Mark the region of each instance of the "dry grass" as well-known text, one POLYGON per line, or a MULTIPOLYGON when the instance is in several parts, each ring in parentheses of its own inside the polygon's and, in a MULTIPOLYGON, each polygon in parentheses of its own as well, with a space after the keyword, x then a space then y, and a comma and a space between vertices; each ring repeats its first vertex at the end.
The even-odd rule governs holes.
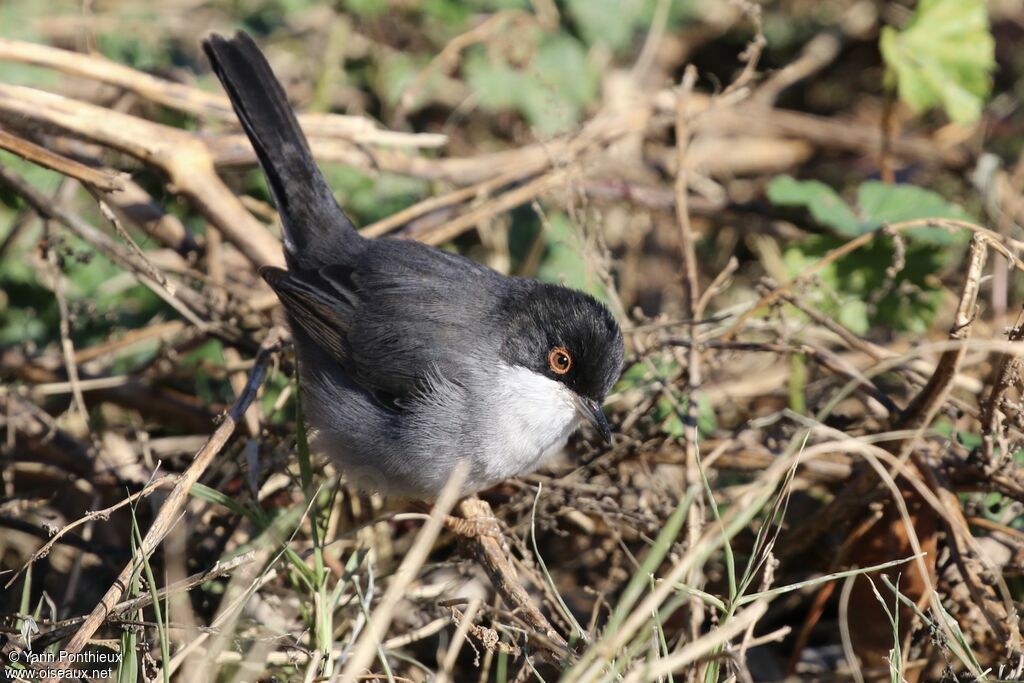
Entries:
MULTIPOLYGON (((0 255, 6 270, 0 370, 4 443, 0 460, 0 649, 8 661, 26 651, 121 652, 117 680, 352 680, 525 681, 1020 680, 1024 665, 1019 619, 1024 542, 1019 359, 1022 326, 1014 317, 1020 253, 1019 171, 996 169, 978 215, 993 225, 941 218, 896 222, 817 252, 806 245, 823 231, 806 216, 763 201, 766 182, 782 172, 843 182, 888 167, 980 207, 969 177, 978 139, 995 149, 1005 141, 996 134, 912 122, 883 148, 878 92, 826 115, 808 103, 842 90, 872 32, 852 28, 854 3, 840 3, 848 24, 817 24, 806 49, 772 52, 761 25, 788 15, 739 2, 672 25, 668 2, 654 2, 631 59, 591 51, 604 76, 579 125, 541 136, 515 114, 478 107, 464 71, 472 49, 512 50, 508 35, 565 28, 560 2, 478 16, 465 31, 440 43, 403 4, 385 18, 302 5, 264 37, 269 55, 298 99, 317 110, 302 115, 316 153, 358 209, 399 181, 413 188, 388 215, 368 214, 366 232, 446 244, 505 271, 569 281, 603 295, 626 329, 629 368, 607 404, 616 435, 607 448, 578 437, 556 463, 460 505, 464 515, 492 515, 499 533, 466 540, 442 524, 458 501, 445 493, 426 515, 400 502, 355 492, 323 456, 309 453, 295 399, 292 356, 273 296, 255 273, 257 266, 281 260, 272 210, 250 172, 256 163, 222 96, 194 84, 199 37, 235 19, 222 2, 161 0, 149 9, 161 24, 135 24, 129 2, 112 0, 80 15, 20 9, 37 34, 33 42, 0 36, 0 64, 38 64, 31 87, 0 81, 0 146, 30 161, 0 155, 0 183, 10 201, 0 255), (912 332, 879 322, 883 291, 855 302, 831 277, 835 265, 870 257, 890 288, 922 258, 912 242, 922 227, 955 235, 928 281, 940 303, 929 327, 912 332), (174 45, 176 64, 148 72, 73 51, 132 26, 141 44, 174 45), (425 58, 394 102, 344 80, 335 63, 385 68, 404 45, 425 58), (870 328, 854 330, 843 311, 863 305, 870 328), (356 184, 338 168, 358 169, 377 185, 356 184), (716 90, 706 73, 732 74, 716 90)), ((998 28, 1021 19, 1010 11, 993 17, 998 28)), ((931 296, 905 283, 907 301, 931 296)))

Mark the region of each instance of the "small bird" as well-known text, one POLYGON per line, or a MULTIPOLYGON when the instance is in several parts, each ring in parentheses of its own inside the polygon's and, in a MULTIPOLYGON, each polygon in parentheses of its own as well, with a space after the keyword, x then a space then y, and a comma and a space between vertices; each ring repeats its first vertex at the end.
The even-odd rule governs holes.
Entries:
POLYGON ((412 240, 362 237, 339 206, 316 163, 280 83, 251 37, 240 31, 230 40, 213 33, 202 45, 255 151, 282 220, 286 270, 265 265, 259 272, 281 300, 293 334, 303 403, 313 448, 334 458, 356 487, 406 498, 436 498, 459 461, 470 461, 462 493, 471 493, 534 470, 560 449, 585 419, 608 441, 611 433, 601 405, 622 370, 624 352, 621 328, 605 306, 586 293, 521 277, 509 277, 468 259, 412 240))

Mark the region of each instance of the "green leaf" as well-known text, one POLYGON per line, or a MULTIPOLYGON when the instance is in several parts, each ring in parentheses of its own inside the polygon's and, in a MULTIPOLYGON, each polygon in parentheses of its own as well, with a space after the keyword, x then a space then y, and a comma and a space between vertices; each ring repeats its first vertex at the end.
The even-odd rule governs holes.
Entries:
POLYGON ((428 186, 427 182, 414 178, 385 173, 372 176, 352 167, 332 163, 321 166, 329 185, 350 217, 359 225, 365 225, 393 214, 409 206, 425 196, 428 186))
POLYGON ((381 57, 378 63, 374 80, 374 87, 389 104, 394 105, 399 104, 403 96, 422 74, 426 74, 424 80, 416 86, 413 107, 418 107, 424 102, 429 102, 444 85, 444 77, 440 71, 430 66, 430 60, 420 55, 412 55, 404 53, 397 53, 381 57))
POLYGON ((388 2, 385 0, 345 0, 344 5, 347 10, 355 14, 370 17, 375 17, 385 12, 388 8, 388 2))
POLYGON ((466 79, 484 109, 493 110, 508 109, 516 107, 521 98, 520 92, 526 85, 522 72, 511 67, 506 62, 491 60, 483 50, 471 50, 463 66, 466 79))
MULTIPOLYGON (((941 293, 933 276, 941 267, 949 252, 948 246, 962 243, 967 237, 966 231, 950 232, 940 228, 923 227, 907 231, 908 245, 903 264, 894 281, 888 281, 886 266, 894 260, 893 248, 889 239, 878 239, 826 267, 817 274, 823 288, 811 297, 811 304, 838 320, 844 326, 861 335, 878 325, 922 333, 926 331, 941 302, 941 293)), ((793 276, 803 272, 845 239, 874 230, 887 223, 929 218, 971 219, 968 214, 936 193, 915 186, 866 181, 858 188, 856 209, 850 209, 834 191, 818 181, 798 181, 785 175, 776 179, 768 186, 768 197, 777 204, 806 207, 818 222, 833 229, 835 236, 821 235, 806 239, 787 248, 782 258, 793 276)))
MULTIPOLYGON (((781 176, 774 179, 767 188, 767 196, 774 204, 805 207, 818 223, 832 228, 840 236, 853 237, 876 229, 884 224, 926 218, 947 218, 959 220, 971 220, 970 216, 958 206, 949 202, 935 192, 907 184, 890 184, 878 181, 867 181, 859 185, 856 210, 852 210, 830 187, 818 181, 798 181, 789 176, 781 176)), ((966 236, 961 233, 953 233, 937 228, 922 227, 908 231, 907 235, 916 240, 945 245, 961 243, 966 236)))
POLYGON ((195 483, 189 491, 189 495, 210 503, 224 507, 236 514, 251 520, 258 524, 261 528, 269 525, 269 520, 261 509, 249 507, 234 499, 222 492, 200 483, 195 483))
MULTIPOLYGON (((890 184, 878 181, 867 181, 858 188, 858 208, 863 220, 864 230, 872 230, 884 224, 926 218, 949 218, 959 220, 970 220, 970 216, 958 206, 949 203, 941 196, 934 192, 911 185, 901 184, 890 184)), ((911 230, 907 234, 912 238, 937 244, 954 244, 962 242, 966 235, 959 233, 954 233, 938 228, 923 227, 911 230)))
MULTIPOLYGON (((571 19, 579 34, 588 45, 602 45, 614 52, 622 54, 638 49, 643 37, 642 33, 649 29, 660 4, 659 0, 565 0, 565 14, 571 19)), ((706 9, 704 0, 672 0, 667 7, 666 24, 670 31, 701 17, 706 9)), ((792 21, 780 22, 790 26, 792 21)), ((777 45, 770 38, 768 44, 777 45)))
MULTIPOLYGON (((890 282, 885 269, 894 259, 892 240, 879 237, 858 250, 830 264, 817 273, 820 286, 805 290, 806 301, 858 334, 880 327, 922 333, 926 332, 942 301, 941 284, 934 276, 943 266, 951 252, 949 248, 914 240, 907 243, 903 267, 890 282)), ((791 274, 797 276, 841 244, 845 239, 826 235, 815 235, 790 246, 784 253, 784 261, 791 274)))
POLYGON ((598 93, 598 78, 588 63, 584 46, 577 40, 567 35, 559 34, 543 41, 535 57, 531 62, 529 71, 539 84, 548 90, 548 95, 556 95, 558 99, 579 106, 573 114, 580 115, 582 106, 594 100, 598 93))
POLYGON ((490 55, 484 48, 470 50, 462 67, 466 80, 484 109, 493 111, 511 109, 521 112, 540 135, 551 135, 569 130, 581 120, 585 106, 594 100, 598 93, 598 77, 587 60, 583 45, 575 38, 562 34, 543 38, 533 57, 524 69, 514 67, 501 56, 490 55))
POLYGON ((530 6, 530 0, 455 0, 454 4, 462 4, 475 10, 486 11, 527 10, 530 6))
POLYGON ((567 0, 566 4, 569 14, 575 21, 583 38, 590 44, 604 44, 613 51, 617 51, 629 45, 638 27, 643 23, 647 3, 643 0, 567 0))
POLYGON ((933 107, 942 106, 951 119, 962 124, 977 120, 991 87, 990 73, 995 67, 994 40, 989 30, 987 14, 983 0, 921 0, 913 20, 902 32, 886 26, 882 29, 880 41, 882 56, 894 77, 900 99, 918 113, 933 107))
POLYGON ((868 303, 860 298, 852 297, 842 301, 835 311, 835 316, 840 324, 858 334, 864 335, 868 333, 871 327, 870 310, 868 303))
POLYGON ((536 273, 536 278, 543 282, 559 284, 587 292, 601 300, 606 300, 607 296, 599 282, 589 270, 584 259, 580 257, 580 243, 582 236, 574 233, 569 218, 562 212, 553 212, 548 217, 543 236, 546 248, 544 257, 536 273))
POLYGON ((767 188, 767 196, 775 204, 793 206, 805 206, 818 223, 834 228, 839 234, 852 237, 864 232, 856 216, 837 194, 825 184, 818 181, 799 181, 787 175, 774 178, 767 188))

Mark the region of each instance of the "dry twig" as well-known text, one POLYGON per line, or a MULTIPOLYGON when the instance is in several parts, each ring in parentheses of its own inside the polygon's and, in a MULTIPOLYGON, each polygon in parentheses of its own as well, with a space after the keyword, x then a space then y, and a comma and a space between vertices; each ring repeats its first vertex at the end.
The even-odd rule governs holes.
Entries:
MULTIPOLYGON (((281 337, 280 331, 272 330, 262 344, 245 391, 241 394, 203 448, 199 451, 186 471, 179 476, 147 532, 139 549, 139 558, 144 559, 151 556, 172 526, 177 523, 190 489, 207 468, 225 444, 264 381, 272 356, 278 349, 281 337)), ((62 649, 70 654, 79 653, 106 619, 127 588, 127 583, 137 564, 133 562, 126 565, 114 583, 68 642, 62 649)), ((65 667, 71 664, 70 659, 61 661, 61 665, 65 667)))

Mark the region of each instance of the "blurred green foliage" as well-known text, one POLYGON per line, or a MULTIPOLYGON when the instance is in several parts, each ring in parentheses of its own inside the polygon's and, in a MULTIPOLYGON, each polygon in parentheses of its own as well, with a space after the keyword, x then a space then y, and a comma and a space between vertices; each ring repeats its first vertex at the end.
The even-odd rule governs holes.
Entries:
POLYGON ((584 249, 584 238, 573 226, 568 216, 562 212, 552 212, 547 218, 543 234, 545 246, 544 256, 534 276, 543 281, 562 284, 587 292, 601 300, 607 301, 607 294, 595 274, 585 261, 580 256, 584 249))
MULTIPOLYGON (((877 181, 865 181, 858 186, 856 206, 852 209, 828 186, 818 181, 799 181, 785 174, 774 179, 767 188, 768 198, 777 205, 802 206, 807 208, 815 220, 844 237, 855 237, 888 224, 918 219, 941 218, 968 221, 972 218, 958 206, 950 203, 937 193, 908 184, 894 184, 877 181)), ((964 235, 933 227, 912 228, 907 234, 918 240, 939 245, 961 242, 964 235)))
MULTIPOLYGON (((947 251, 933 246, 911 242, 906 245, 905 261, 891 280, 886 269, 895 262, 895 251, 890 238, 878 238, 868 245, 828 265, 818 273, 818 281, 822 286, 809 288, 803 295, 810 303, 857 334, 866 335, 873 331, 904 331, 923 333, 927 331, 942 301, 942 286, 935 274, 953 258, 947 251)), ((810 237, 784 249, 783 259, 791 275, 797 276, 846 241, 832 236, 822 235, 810 237)))
POLYGON ((323 168, 326 179, 346 212, 359 225, 366 225, 389 216, 427 196, 430 184, 420 179, 393 174, 384 173, 372 176, 353 168, 334 164, 325 164, 323 168))
MULTIPOLYGON (((812 303, 858 334, 865 334, 874 326, 921 333, 927 330, 941 302, 941 284, 935 275, 954 256, 950 249, 967 240, 965 231, 951 232, 935 227, 919 227, 906 231, 906 251, 894 277, 887 272, 889 264, 895 264, 896 256, 891 238, 881 238, 825 267, 818 276, 826 288, 809 292, 812 303)), ((972 219, 962 209, 933 192, 911 185, 867 181, 858 186, 856 205, 851 208, 833 189, 818 181, 798 181, 789 176, 780 176, 768 185, 768 198, 777 205, 804 207, 816 221, 833 233, 814 236, 789 245, 784 252, 784 261, 791 274, 798 275, 850 238, 876 229, 886 224, 925 218, 972 219)))
POLYGON ((890 27, 882 27, 880 46, 883 57, 890 70, 889 81, 895 81, 900 99, 918 112, 940 105, 955 122, 967 123, 977 120, 991 87, 991 73, 995 67, 995 41, 989 30, 987 13, 983 0, 920 0, 911 23, 902 32, 890 27))
MULTIPOLYGON (((596 71, 587 61, 584 45, 574 37, 562 34, 540 36, 535 53, 526 66, 514 66, 506 59, 492 56, 486 48, 478 45, 469 50, 463 66, 467 80, 483 108, 490 111, 512 109, 521 112, 539 135, 546 136, 569 130, 581 120, 586 106, 594 100, 598 93, 598 81, 596 71)), ((532 38, 538 38, 537 31, 528 31, 532 38)))

